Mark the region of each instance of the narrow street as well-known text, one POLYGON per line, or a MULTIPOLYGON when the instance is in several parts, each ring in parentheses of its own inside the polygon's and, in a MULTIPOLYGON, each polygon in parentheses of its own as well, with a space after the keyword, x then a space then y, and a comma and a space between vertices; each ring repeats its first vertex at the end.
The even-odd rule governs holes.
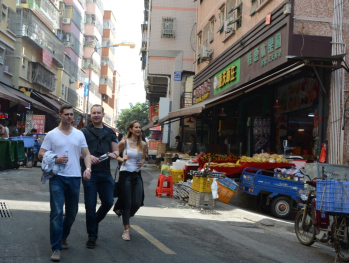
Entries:
MULTIPOLYGON (((214 211, 209 211, 205 214, 194 208, 184 207, 176 200, 167 197, 157 198, 154 193, 157 181, 157 169, 153 166, 143 167, 142 175, 144 180, 146 194, 145 205, 131 221, 133 228, 131 234, 131 242, 122 241, 122 221, 112 211, 100 225, 99 231, 100 235, 95 249, 91 250, 85 247, 87 236, 85 226, 85 211, 83 201, 83 191, 81 187, 80 205, 79 212, 68 240, 70 248, 62 252, 61 262, 242 262, 312 262, 316 263, 329 262, 334 262, 334 253, 332 249, 318 244, 308 247, 301 245, 292 231, 293 227, 292 223, 278 220, 270 220, 265 216, 249 212, 218 202, 214 211)), ((0 218, 0 262, 48 262, 51 254, 49 239, 49 199, 48 184, 40 184, 41 171, 39 167, 30 169, 24 168, 0 172, 0 202, 5 202, 11 213, 11 218, 0 218)))

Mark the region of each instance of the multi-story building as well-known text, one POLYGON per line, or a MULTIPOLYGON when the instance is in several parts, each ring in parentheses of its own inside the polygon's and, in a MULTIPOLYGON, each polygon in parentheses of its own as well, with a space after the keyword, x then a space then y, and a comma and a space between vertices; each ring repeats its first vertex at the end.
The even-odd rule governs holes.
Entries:
POLYGON ((102 47, 101 70, 101 74, 99 84, 99 90, 102 96, 102 105, 105 111, 105 116, 104 121, 110 125, 115 125, 114 110, 114 103, 115 97, 113 100, 114 87, 113 83, 114 67, 114 61, 115 47, 112 46, 116 44, 115 41, 116 36, 115 27, 116 21, 114 16, 111 11, 105 11, 103 18, 103 30, 102 43, 102 47))
POLYGON ((15 48, 14 44, 16 39, 15 38, 15 33, 11 27, 11 23, 8 23, 9 17, 13 17, 16 11, 16 2, 9 0, 0 1, 1 14, 0 21, 0 82, 8 85, 12 85, 12 78, 14 74, 15 67, 14 66, 14 52, 15 48))
MULTIPOLYGON (((85 31, 84 50, 84 54, 83 67, 86 71, 85 78, 86 79, 90 78, 91 82, 89 88, 89 107, 88 111, 90 111, 90 107, 95 104, 101 104, 102 97, 99 91, 100 78, 101 74, 101 65, 102 49, 99 47, 102 47, 103 23, 103 19, 104 9, 102 1, 98 0, 91 0, 86 3, 87 5, 85 16, 85 31), (88 70, 90 65, 91 62, 91 71, 88 70)), ((85 99, 84 107, 84 111, 86 111, 86 101, 85 99)))
MULTIPOLYGON (((147 99, 152 106, 159 105, 160 97, 168 97, 164 102, 169 105, 172 111, 180 109, 181 103, 181 94, 183 91, 184 73, 194 74, 194 62, 195 60, 194 51, 191 44, 190 37, 196 22, 196 3, 192 1, 179 0, 177 1, 153 0, 144 0, 144 22, 142 25, 142 45, 141 49, 142 59, 142 67, 145 71, 145 86, 147 99)), ((170 138, 169 144, 173 146, 175 142, 175 138, 180 132, 178 122, 173 122, 170 127, 166 125, 164 131, 163 141, 168 143, 168 138, 170 138)), ((160 109, 167 110, 162 107, 160 104, 160 109)))
POLYGON ((251 0, 202 0, 197 2, 197 30, 195 64, 195 74, 193 86, 193 105, 181 110, 172 110, 168 115, 168 119, 183 118, 190 115, 196 118, 195 130, 197 142, 205 145, 207 150, 223 153, 233 152, 238 155, 245 154, 251 155, 263 151, 283 152, 282 142, 288 133, 294 133, 294 153, 302 155, 319 157, 321 144, 328 142, 328 160, 333 163, 345 163, 349 158, 347 148, 349 135, 343 128, 344 121, 343 110, 348 107, 344 102, 349 93, 345 88, 349 76, 343 72, 349 68, 342 62, 348 60, 345 56, 348 36, 347 32, 349 7, 339 0, 329 1, 321 0, 314 4, 310 1, 296 0, 251 0))

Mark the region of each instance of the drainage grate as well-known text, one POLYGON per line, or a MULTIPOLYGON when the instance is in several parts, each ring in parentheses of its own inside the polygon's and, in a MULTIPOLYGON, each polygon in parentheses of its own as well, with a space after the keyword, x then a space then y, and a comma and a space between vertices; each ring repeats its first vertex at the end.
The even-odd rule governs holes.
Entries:
POLYGON ((204 208, 203 207, 200 211, 201 214, 210 215, 221 215, 220 213, 214 210, 204 208))
POLYGON ((3 218, 7 218, 11 217, 11 214, 5 202, 0 202, 0 217, 3 218))

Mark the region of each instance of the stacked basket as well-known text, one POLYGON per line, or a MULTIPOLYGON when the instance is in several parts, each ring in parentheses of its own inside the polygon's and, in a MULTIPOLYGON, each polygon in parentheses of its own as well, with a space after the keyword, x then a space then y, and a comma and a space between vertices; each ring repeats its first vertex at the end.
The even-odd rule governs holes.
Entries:
POLYGON ((218 200, 219 200, 224 203, 228 204, 229 203, 231 199, 235 194, 238 189, 238 185, 232 180, 228 178, 225 178, 221 179, 217 179, 218 191, 218 200))

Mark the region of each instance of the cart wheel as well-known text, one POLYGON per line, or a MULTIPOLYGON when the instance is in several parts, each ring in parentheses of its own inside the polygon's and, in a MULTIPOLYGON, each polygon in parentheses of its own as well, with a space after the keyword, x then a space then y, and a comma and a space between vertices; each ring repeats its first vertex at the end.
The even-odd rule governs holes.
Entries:
POLYGON ((293 211, 292 205, 292 201, 288 198, 283 196, 279 197, 278 197, 273 200, 271 206, 271 211, 274 216, 278 218, 285 219, 291 216, 291 215, 293 211))

